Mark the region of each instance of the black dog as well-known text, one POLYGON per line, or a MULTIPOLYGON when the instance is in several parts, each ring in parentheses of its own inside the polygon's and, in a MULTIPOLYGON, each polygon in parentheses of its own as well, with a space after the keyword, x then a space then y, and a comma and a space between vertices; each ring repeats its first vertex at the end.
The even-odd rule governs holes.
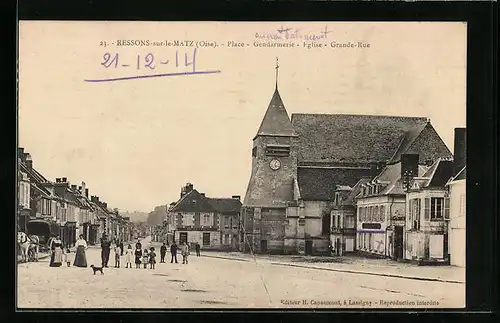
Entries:
POLYGON ((93 265, 89 266, 91 267, 95 276, 96 272, 100 272, 102 276, 104 274, 103 272, 103 268, 101 267, 96 267, 93 265))

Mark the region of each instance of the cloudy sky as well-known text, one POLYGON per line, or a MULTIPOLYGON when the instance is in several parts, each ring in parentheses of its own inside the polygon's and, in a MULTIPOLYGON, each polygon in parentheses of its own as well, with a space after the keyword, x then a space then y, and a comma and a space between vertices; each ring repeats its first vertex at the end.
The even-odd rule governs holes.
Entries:
POLYGON ((252 141, 274 91, 276 57, 279 57, 279 91, 289 113, 325 113, 374 114, 428 117, 449 148, 453 150, 453 129, 466 124, 466 25, 462 23, 259 23, 40 22, 32 21, 20 23, 19 49, 20 65, 19 88, 19 145, 32 155, 35 167, 48 178, 65 177, 74 185, 85 181, 92 195, 97 195, 111 206, 124 210, 150 211, 157 205, 169 203, 178 199, 181 186, 190 181, 209 197, 244 196, 250 173, 252 141), (196 54, 196 71, 220 70, 215 74, 159 77, 107 82, 88 82, 84 80, 182 72, 190 71, 192 66, 184 67, 185 53, 192 61, 193 49, 184 47, 116 47, 116 40, 151 40, 149 41, 182 40, 217 42, 218 48, 198 48, 196 54), (327 25, 328 37, 315 42, 328 45, 322 48, 305 49, 301 40, 294 41, 299 46, 292 48, 253 47, 257 35, 276 34, 278 29, 296 28, 301 38, 310 35, 320 36, 327 25), (370 44, 368 48, 331 48, 332 41, 370 44), (118 63, 107 68, 101 65, 105 52, 112 58, 118 53, 118 63), (145 67, 148 52, 154 56, 154 71, 145 67), (242 42, 251 46, 229 48, 228 41, 242 42), (140 54, 140 68, 135 67, 140 54), (179 66, 175 66, 176 50, 179 66), (99 46, 106 40, 108 47, 99 46))

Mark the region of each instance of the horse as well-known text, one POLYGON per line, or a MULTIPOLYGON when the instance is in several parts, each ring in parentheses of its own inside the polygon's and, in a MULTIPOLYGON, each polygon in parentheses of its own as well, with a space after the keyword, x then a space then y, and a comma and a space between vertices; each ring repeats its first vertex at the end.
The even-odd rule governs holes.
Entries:
POLYGON ((22 232, 18 232, 17 238, 17 242, 19 250, 21 254, 21 261, 23 262, 27 262, 28 258, 28 251, 31 244, 30 238, 29 237, 26 233, 22 232))
POLYGON ((31 261, 38 261, 38 257, 40 241, 39 237, 35 235, 29 235, 29 238, 31 242, 29 247, 28 250, 28 259, 31 261))

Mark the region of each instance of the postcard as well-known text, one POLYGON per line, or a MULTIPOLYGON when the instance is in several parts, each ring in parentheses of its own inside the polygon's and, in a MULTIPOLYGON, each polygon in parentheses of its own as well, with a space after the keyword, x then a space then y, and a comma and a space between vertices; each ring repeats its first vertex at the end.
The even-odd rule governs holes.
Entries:
POLYGON ((421 309, 465 307, 466 167, 466 91, 467 23, 456 22, 226 22, 50 21, 19 21, 18 178, 16 299, 18 309, 230 309, 421 309))

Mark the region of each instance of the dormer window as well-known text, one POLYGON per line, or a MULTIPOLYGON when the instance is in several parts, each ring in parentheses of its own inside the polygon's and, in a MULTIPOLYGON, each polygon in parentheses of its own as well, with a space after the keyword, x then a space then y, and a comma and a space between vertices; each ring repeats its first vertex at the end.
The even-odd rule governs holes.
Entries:
POLYGON ((286 145, 267 145, 266 148, 266 156, 281 157, 288 157, 290 153, 290 146, 286 145))

